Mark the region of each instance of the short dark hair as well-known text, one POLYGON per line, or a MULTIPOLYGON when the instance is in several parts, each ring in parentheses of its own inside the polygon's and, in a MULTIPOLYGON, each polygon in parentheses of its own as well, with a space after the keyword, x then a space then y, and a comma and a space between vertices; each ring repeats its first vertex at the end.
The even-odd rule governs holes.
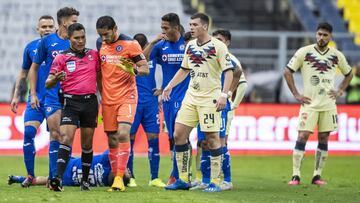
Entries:
POLYGON ((133 38, 139 43, 142 49, 144 49, 144 48, 148 43, 147 36, 146 38, 145 34, 141 33, 136 33, 138 34, 135 34, 133 38))
POLYGON ((201 20, 203 24, 205 24, 209 25, 210 20, 208 15, 207 15, 203 13, 197 13, 193 15, 192 14, 191 19, 201 18, 199 19, 201 20))
POLYGON ((191 37, 191 32, 186 32, 184 35, 184 41, 188 41, 191 40, 192 36, 191 37))
POLYGON ((175 13, 167 13, 169 14, 164 14, 166 15, 162 16, 161 20, 163 21, 170 22, 168 23, 172 26, 180 26, 180 21, 179 16, 175 13))
POLYGON ((102 16, 99 18, 98 19, 96 23, 96 29, 105 29, 109 30, 114 29, 114 28, 116 25, 115 20, 110 16, 102 16))
POLYGON ((54 22, 54 18, 52 16, 48 15, 43 15, 39 18, 38 22, 39 21, 43 19, 48 20, 53 20, 54 22))
POLYGON ((217 29, 219 30, 215 30, 212 34, 212 36, 221 35, 223 36, 226 40, 231 41, 231 34, 229 30, 221 29, 217 29))
POLYGON ((79 23, 73 23, 75 24, 71 24, 68 28, 67 33, 69 38, 72 36, 75 31, 79 31, 84 30, 85 33, 85 29, 83 25, 79 23))
POLYGON ((319 23, 316 30, 319 31, 317 30, 322 29, 326 30, 330 33, 332 33, 333 29, 333 28, 329 23, 325 22, 320 22, 322 23, 319 23))
POLYGON ((79 10, 78 12, 75 8, 69 7, 65 7, 58 10, 57 15, 57 21, 60 26, 62 20, 64 19, 62 18, 67 18, 72 16, 74 15, 78 16, 80 15, 79 10))

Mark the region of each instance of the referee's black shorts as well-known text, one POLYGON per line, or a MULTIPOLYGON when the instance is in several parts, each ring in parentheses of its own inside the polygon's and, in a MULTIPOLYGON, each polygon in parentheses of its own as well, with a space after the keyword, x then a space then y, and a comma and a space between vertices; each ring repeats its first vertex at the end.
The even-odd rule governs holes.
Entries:
POLYGON ((63 108, 61 114, 61 120, 60 125, 74 125, 78 126, 82 128, 97 128, 98 106, 98 102, 97 98, 95 94, 79 95, 73 95, 64 93, 64 103, 63 108))

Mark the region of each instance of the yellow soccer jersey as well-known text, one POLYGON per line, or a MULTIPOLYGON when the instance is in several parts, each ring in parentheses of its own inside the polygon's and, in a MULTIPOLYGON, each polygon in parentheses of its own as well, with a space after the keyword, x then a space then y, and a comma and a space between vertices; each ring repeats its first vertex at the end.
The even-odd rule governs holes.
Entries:
POLYGON ((216 101, 220 96, 221 92, 221 77, 222 71, 234 68, 231 62, 229 53, 227 48, 225 44, 212 36, 210 41, 202 45, 197 45, 197 38, 189 42, 186 48, 185 55, 181 65, 182 68, 186 69, 190 69, 190 77, 191 77, 188 89, 185 96, 184 101, 191 104, 199 106, 204 106, 215 107, 216 101))
MULTIPOLYGON (((233 63, 234 68, 235 67, 237 66, 241 67, 241 63, 240 62, 234 55, 230 53, 229 56, 230 54, 230 58, 233 63)), ((239 83, 245 82, 247 81, 245 77, 244 72, 243 72, 239 80, 239 83)))
POLYGON ((335 89, 334 86, 334 81, 337 67, 339 68, 342 74, 345 75, 350 74, 351 68, 348 64, 345 57, 341 52, 334 48, 328 48, 325 52, 321 52, 316 49, 316 44, 311 44, 313 45, 306 46, 299 49, 288 63, 287 68, 296 71, 300 69, 302 76, 304 87, 304 96, 311 98, 311 103, 308 105, 305 104, 304 108, 309 109, 316 111, 325 111, 329 110, 336 109, 335 100, 330 98, 328 93, 331 89, 335 89))

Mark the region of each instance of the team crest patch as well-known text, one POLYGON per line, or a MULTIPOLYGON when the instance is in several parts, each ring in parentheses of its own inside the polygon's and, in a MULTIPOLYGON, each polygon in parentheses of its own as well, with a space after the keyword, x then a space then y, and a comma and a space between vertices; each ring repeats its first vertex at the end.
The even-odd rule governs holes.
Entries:
POLYGON ((103 55, 102 54, 101 59, 104 63, 106 61, 106 57, 107 56, 103 55))
POLYGON ((179 46, 179 50, 182 51, 185 49, 185 44, 184 46, 183 44, 179 46))
POLYGON ((70 73, 75 71, 76 67, 76 65, 75 61, 70 61, 66 62, 66 67, 70 73))
POLYGON ((167 61, 167 56, 168 55, 164 54, 162 55, 162 59, 164 62, 167 61))
POLYGON ((117 52, 123 51, 121 50, 123 49, 121 45, 119 45, 115 48, 117 52))
POLYGON ((88 55, 88 59, 91 61, 94 60, 93 56, 92 55, 88 55))
POLYGON ((51 107, 47 107, 46 110, 46 111, 50 113, 52 110, 52 108, 51 107))

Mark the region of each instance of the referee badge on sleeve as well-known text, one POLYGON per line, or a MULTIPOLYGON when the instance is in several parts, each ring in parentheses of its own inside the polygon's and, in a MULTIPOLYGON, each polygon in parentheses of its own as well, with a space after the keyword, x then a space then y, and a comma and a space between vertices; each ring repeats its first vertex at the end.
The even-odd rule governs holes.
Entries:
POLYGON ((66 62, 66 67, 70 73, 75 71, 76 67, 76 65, 75 61, 70 61, 66 62))

